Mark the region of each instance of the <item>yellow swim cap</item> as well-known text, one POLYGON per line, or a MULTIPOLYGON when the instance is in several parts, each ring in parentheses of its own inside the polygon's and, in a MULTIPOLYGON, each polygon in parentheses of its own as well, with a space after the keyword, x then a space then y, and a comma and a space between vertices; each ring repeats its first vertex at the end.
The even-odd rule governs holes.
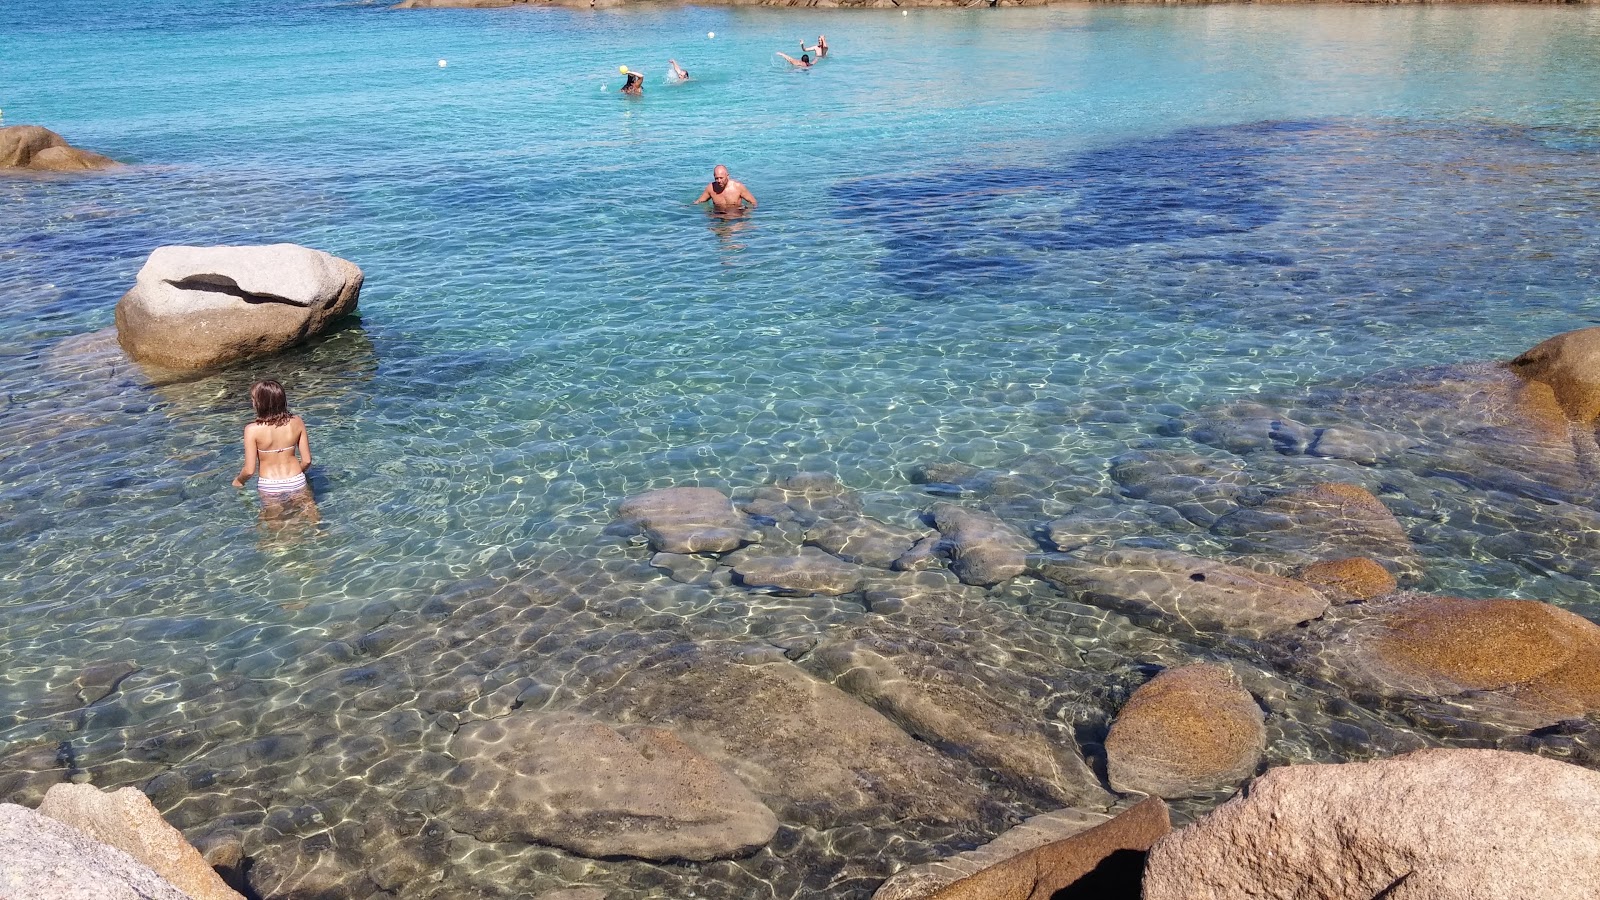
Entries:
POLYGON ((625 65, 619 65, 619 73, 626 74, 628 73, 628 67, 625 65))

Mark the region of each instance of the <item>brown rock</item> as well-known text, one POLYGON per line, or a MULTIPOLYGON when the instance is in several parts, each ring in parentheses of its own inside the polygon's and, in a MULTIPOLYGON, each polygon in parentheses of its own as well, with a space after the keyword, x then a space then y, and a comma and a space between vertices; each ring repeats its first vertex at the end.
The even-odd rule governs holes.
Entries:
POLYGON ((1234 548, 1243 552, 1279 555, 1301 566, 1337 555, 1371 557, 1402 578, 1413 578, 1420 574, 1420 562, 1401 524, 1382 502, 1363 487, 1354 484, 1326 483, 1292 490, 1271 499, 1257 507, 1239 509, 1219 519, 1213 527, 1214 533, 1235 537, 1234 548))
POLYGON ((40 171, 66 171, 100 169, 117 166, 116 162, 101 155, 71 147, 59 134, 39 126, 29 125, 0 127, 0 169, 30 169, 40 171))
POLYGON ((1563 762, 1503 751, 1433 749, 1375 762, 1338 765, 1300 765, 1274 769, 1254 781, 1247 790, 1192 825, 1160 841, 1149 854, 1143 885, 1145 900, 1236 900, 1241 897, 1329 900, 1382 897, 1386 900, 1591 900, 1600 892, 1600 774, 1563 762))
POLYGON ((571 713, 518 713, 507 717, 464 725, 453 738, 449 752, 461 762, 447 781, 460 790, 461 798, 445 815, 455 828, 487 841, 520 840, 554 845, 594 858, 625 856, 655 860, 709 860, 743 855, 767 843, 777 830, 777 818, 736 779, 664 729, 639 726, 615 729, 588 717, 571 713))
POLYGON ((1313 563, 1301 569, 1295 577, 1302 582, 1326 589, 1331 598, 1341 596, 1357 600, 1367 600, 1394 592, 1398 587, 1395 577, 1375 561, 1364 557, 1352 557, 1313 563))
POLYGON ((1348 606, 1349 618, 1336 617, 1307 635, 1308 660, 1321 660, 1338 679, 1389 695, 1430 699, 1470 696, 1470 706, 1499 714, 1511 723, 1535 727, 1600 711, 1600 627, 1582 617, 1543 602, 1507 599, 1484 600, 1406 595, 1389 602, 1363 604, 1368 610, 1348 606))
POLYGON ((170 246, 155 249, 140 270, 133 288, 118 301, 115 317, 119 343, 132 359, 173 370, 206 369, 278 352, 325 332, 336 320, 355 310, 363 280, 362 271, 351 262, 293 243, 262 246, 192 247, 170 246))
POLYGON ((1134 550, 1107 550, 1090 547, 1069 554, 1039 558, 1034 567, 1041 577, 1096 604, 1172 630, 1199 633, 1215 632, 1262 637, 1318 617, 1329 607, 1329 600, 1318 590, 1301 582, 1177 552, 1134 550))
POLYGON ((951 884, 927 896, 929 900, 1048 900, 1069 887, 1084 897, 1137 897, 1145 856, 1153 844, 1171 831, 1167 808, 1159 798, 1148 798, 1115 818, 1072 837, 1035 848, 951 884))
POLYGON ((903 869, 884 882, 873 895, 872 900, 922 900, 950 884, 1041 846, 1067 839, 1111 820, 1113 815, 1066 808, 1028 818, 983 846, 947 858, 903 869))
POLYGON ((1266 741, 1263 712, 1229 669, 1215 664, 1195 664, 1167 670, 1137 689, 1119 712, 1105 744, 1109 780, 1116 790, 1151 794, 1169 799, 1199 795, 1235 785, 1256 772, 1266 741))
POLYGON ((655 551, 673 553, 722 553, 758 539, 759 535, 745 518, 736 511, 728 497, 714 488, 675 487, 653 491, 627 499, 618 508, 618 522, 642 529, 655 551))
POLYGON ((924 532, 895 527, 868 517, 856 516, 845 519, 828 521, 813 528, 806 536, 807 541, 848 562, 885 569, 889 569, 917 543, 928 535, 924 532))
POLYGON ((1524 381, 1542 384, 1549 388, 1557 405, 1567 418, 1580 425, 1591 425, 1600 414, 1600 327, 1592 327, 1564 333, 1551 338, 1526 351, 1507 364, 1507 368, 1524 381))
POLYGON ((239 894, 230 889, 180 833, 165 821, 142 792, 130 787, 107 793, 91 785, 62 783, 51 787, 39 809, 41 814, 73 827, 95 839, 125 852, 164 878, 194 900, 242 900, 239 894))

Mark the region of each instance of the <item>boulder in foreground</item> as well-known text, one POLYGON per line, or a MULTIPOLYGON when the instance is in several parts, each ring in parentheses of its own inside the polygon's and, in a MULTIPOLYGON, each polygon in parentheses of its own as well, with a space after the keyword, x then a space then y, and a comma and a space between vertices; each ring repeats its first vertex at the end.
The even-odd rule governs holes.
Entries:
POLYGON ((1254 781, 1243 793, 1190 826, 1157 843, 1149 855, 1143 886, 1146 900, 1222 900, 1243 897, 1336 900, 1383 897, 1387 900, 1579 900, 1600 897, 1600 772, 1527 754, 1480 750, 1429 749, 1378 762, 1336 765, 1304 765, 1276 768, 1254 781))
MULTIPOLYGON (((1054 897, 1138 898, 1141 867, 1151 846, 1171 831, 1167 806, 1158 798, 1149 798, 1114 818, 1067 838, 1032 848, 945 886, 926 892, 910 892, 891 881, 878 891, 873 900, 1048 900, 1054 897)), ((1007 840, 1009 832, 994 843, 998 845, 1007 840)))
POLYGON ((1193 796, 1232 786, 1254 774, 1266 744, 1263 712, 1229 669, 1221 665, 1200 663, 1167 670, 1136 690, 1119 712, 1105 743, 1109 781, 1115 789, 1175 798, 1193 796))
POLYGON ((62 136, 48 129, 34 125, 0 126, 0 171, 15 170, 65 172, 96 170, 115 167, 121 164, 105 156, 70 146, 62 136))
POLYGON ((16 804, 0 804, 0 885, 0 898, 22 900, 45 898, 52 900, 191 900, 183 892, 125 852, 103 844, 75 828, 16 804))
POLYGON ((39 808, 41 814, 73 827, 94 839, 128 854, 195 900, 243 900, 221 878, 177 829, 168 824, 141 790, 129 786, 113 792, 104 792, 90 784, 61 783, 50 788, 39 808))
POLYGON ((355 310, 364 274, 352 263, 323 252, 291 243, 261 246, 161 247, 154 251, 139 272, 134 287, 118 301, 115 318, 119 343, 134 360, 176 370, 206 369, 281 351, 323 333, 339 318, 355 310))

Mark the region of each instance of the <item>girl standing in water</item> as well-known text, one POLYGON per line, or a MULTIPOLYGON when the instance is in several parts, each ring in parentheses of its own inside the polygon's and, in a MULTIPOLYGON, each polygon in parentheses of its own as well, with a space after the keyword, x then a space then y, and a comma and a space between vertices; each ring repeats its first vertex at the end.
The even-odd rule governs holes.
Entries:
POLYGON ((244 465, 232 483, 237 488, 242 488, 246 480, 259 469, 258 492, 263 503, 263 514, 285 512, 292 506, 306 506, 314 518, 316 514, 315 504, 304 473, 313 464, 308 435, 301 417, 289 413, 285 391, 280 383, 270 379, 257 382, 251 388, 250 395, 256 418, 243 432, 244 465))

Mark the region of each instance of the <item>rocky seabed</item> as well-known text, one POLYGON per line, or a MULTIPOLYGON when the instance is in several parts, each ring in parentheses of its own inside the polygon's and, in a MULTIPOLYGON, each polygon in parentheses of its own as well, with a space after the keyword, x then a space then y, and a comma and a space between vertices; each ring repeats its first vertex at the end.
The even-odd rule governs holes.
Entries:
MULTIPOLYGON (((144 878, 104 844, 173 885, 181 868, 207 885, 172 888, 178 896, 343 897, 1046 897, 1068 888, 1108 896, 1239 898, 1262 884, 1284 897, 1592 897, 1600 893, 1600 725, 1600 625, 1553 602, 1453 595, 1439 559, 1483 557, 1479 580, 1538 571, 1556 596, 1591 612, 1600 532, 1595 506, 1600 328, 1561 335, 1508 363, 1396 370, 1280 405, 1240 402, 1174 417, 1144 444, 1106 462, 1025 456, 1002 468, 926 460, 885 491, 920 503, 906 516, 826 473, 799 473, 750 490, 680 485, 621 500, 614 523, 587 553, 554 552, 516 577, 475 579, 436 596, 372 602, 353 633, 312 645, 259 679, 243 668, 183 680, 149 711, 135 704, 136 661, 89 666, 67 693, 11 717, 33 736, 5 747, 0 762, 0 827, 28 839, 31 856, 0 860, 0 897, 60 870, 59 858, 144 878)), ((157 884, 126 896, 172 896, 157 884)))

